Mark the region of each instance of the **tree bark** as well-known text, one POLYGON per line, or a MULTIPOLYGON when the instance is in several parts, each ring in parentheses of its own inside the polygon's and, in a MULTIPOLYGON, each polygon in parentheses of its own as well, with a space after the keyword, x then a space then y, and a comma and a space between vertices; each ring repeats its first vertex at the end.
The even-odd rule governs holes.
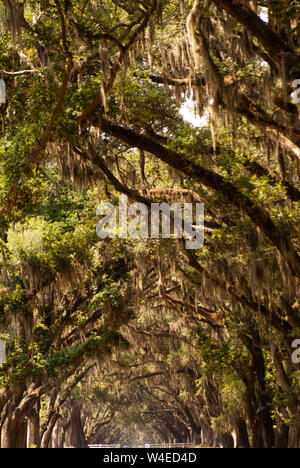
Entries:
POLYGON ((267 392, 266 385, 265 365, 262 350, 260 344, 260 338, 259 333, 254 333, 254 339, 249 338, 248 336, 244 336, 244 341, 252 356, 252 366, 257 383, 258 390, 257 391, 257 395, 258 409, 255 416, 255 426, 261 434, 264 448, 272 448, 274 445, 274 432, 271 414, 272 401, 271 402, 267 392))
POLYGON ((288 447, 286 448, 300 448, 300 428, 298 424, 296 422, 296 424, 291 426, 289 431, 288 442, 288 447))

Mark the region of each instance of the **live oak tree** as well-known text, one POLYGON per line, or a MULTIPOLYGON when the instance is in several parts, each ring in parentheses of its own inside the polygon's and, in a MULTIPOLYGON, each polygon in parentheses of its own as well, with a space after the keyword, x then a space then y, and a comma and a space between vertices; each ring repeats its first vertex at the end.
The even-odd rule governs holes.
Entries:
MULTIPOLYGON (((26 417, 29 421, 29 439, 33 445, 47 447, 46 441, 54 426, 54 421, 60 418, 59 409, 62 403, 95 362, 100 362, 116 346, 123 346, 127 343, 118 332, 120 325, 130 317, 130 304, 122 295, 122 283, 128 277, 128 266, 122 263, 116 272, 112 266, 113 255, 118 266, 118 247, 110 254, 96 236, 94 226, 89 224, 94 215, 89 210, 88 197, 69 191, 51 171, 51 181, 40 208, 41 217, 29 218, 7 232, 7 241, 3 246, 3 273, 1 295, 1 331, 7 343, 8 358, 1 370, 2 402, 1 433, 3 446, 23 447, 26 442, 26 417), (45 395, 49 395, 46 421, 39 427, 40 401, 45 395), (105 259, 108 254, 109 267, 105 259)), ((122 248, 120 254, 129 257, 122 248)), ((123 292, 128 291, 129 282, 123 292)))
POLYGON ((0 78, 6 81, 7 103, 1 105, 0 183, 1 286, 0 293, 1 331, 7 342, 8 360, 1 371, 1 446, 83 446, 89 441, 125 442, 128 420, 134 429, 130 437, 141 441, 152 434, 155 441, 189 439, 204 445, 233 446, 232 431, 239 447, 300 447, 299 368, 291 361, 291 344, 300 332, 299 300, 300 140, 299 104, 295 84, 300 77, 299 4, 295 1, 227 1, 109 0, 80 2, 56 0, 1 0, 0 78), (149 207, 152 202, 203 202, 205 206, 205 244, 202 250, 186 250, 183 240, 102 240, 96 238, 96 206, 102 200, 116 203, 120 193, 149 207), (195 127, 184 120, 181 107, 191 100, 202 124, 195 127))

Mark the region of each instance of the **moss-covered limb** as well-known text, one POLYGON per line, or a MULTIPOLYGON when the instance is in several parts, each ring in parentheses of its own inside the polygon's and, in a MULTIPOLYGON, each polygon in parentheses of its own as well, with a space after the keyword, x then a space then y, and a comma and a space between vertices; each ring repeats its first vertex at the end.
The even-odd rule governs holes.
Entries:
POLYGON ((260 227, 266 236, 270 239, 280 252, 288 264, 293 275, 300 277, 300 259, 299 255, 290 241, 284 235, 283 237, 265 209, 257 204, 243 193, 229 181, 219 174, 200 166, 189 160, 184 156, 173 151, 151 139, 128 128, 113 123, 102 117, 100 126, 103 131, 121 140, 131 147, 137 147, 154 155, 178 171, 183 173, 192 179, 204 184, 208 187, 221 193, 229 203, 240 210, 250 218, 256 226, 260 227))
MULTIPOLYGON (((300 149, 296 142, 299 137, 299 132, 297 125, 293 128, 284 126, 266 113, 264 109, 259 104, 249 93, 242 89, 237 80, 232 76, 224 76, 213 60, 210 50, 209 43, 202 30, 202 23, 204 12, 202 2, 195 0, 194 4, 188 19, 188 30, 197 70, 201 65, 202 61, 204 62, 209 71, 211 95, 215 107, 221 104, 231 113, 237 112, 242 116, 246 117, 248 121, 260 128, 264 129, 269 137, 273 140, 280 142, 281 146, 293 154, 300 161, 300 149)), ((284 74, 288 72, 300 59, 295 53, 284 51, 282 49, 277 57, 277 63, 278 71, 284 70, 284 74), (284 63, 286 55, 289 62, 288 70, 284 69, 288 65, 284 63)), ((242 6, 247 11, 239 14, 244 18, 248 13, 252 19, 256 16, 257 22, 267 28, 266 35, 272 34, 272 30, 248 7, 242 6)), ((238 13, 241 6, 238 1, 236 5, 231 2, 224 2, 227 7, 227 11, 238 13)), ((288 80, 284 78, 284 83, 288 80)))
POLYGON ((270 26, 264 21, 248 6, 239 1, 223 0, 216 0, 213 2, 222 8, 231 16, 240 23, 256 38, 263 48, 267 51, 269 55, 275 62, 279 71, 281 70, 282 62, 282 58, 284 56, 288 72, 300 61, 300 57, 288 44, 287 37, 283 37, 275 33, 270 26))

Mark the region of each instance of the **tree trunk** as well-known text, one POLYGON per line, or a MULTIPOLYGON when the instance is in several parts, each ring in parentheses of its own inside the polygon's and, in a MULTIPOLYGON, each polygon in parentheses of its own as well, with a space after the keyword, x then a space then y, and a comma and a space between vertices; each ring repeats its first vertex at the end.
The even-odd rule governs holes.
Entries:
POLYGON ((220 436, 220 444, 222 448, 234 448, 234 441, 232 435, 228 433, 221 433, 220 436))
POLYGON ((1 448, 26 448, 27 444, 27 422, 25 413, 23 411, 16 419, 14 414, 15 410, 11 410, 8 416, 3 425, 1 433, 1 448))
POLYGON ((65 443, 67 447, 80 448, 88 448, 82 425, 81 416, 81 405, 76 399, 72 403, 72 408, 70 422, 66 437, 66 441, 65 443))
POLYGON ((281 422, 278 422, 277 425, 277 430, 275 433, 275 445, 274 443, 275 448, 287 448, 288 444, 289 432, 289 427, 285 424, 281 422))
POLYGON ((297 425, 292 425, 290 428, 289 432, 288 443, 288 448, 299 448, 300 446, 300 427, 297 425))
MULTIPOLYGON (((300 278, 300 257, 298 253, 291 242, 282 234, 273 221, 269 213, 261 206, 247 196, 234 185, 219 174, 194 163, 178 153, 169 149, 153 140, 126 127, 114 124, 102 117, 100 125, 102 131, 121 140, 131 146, 150 153, 180 172, 217 191, 221 191, 226 201, 239 209, 252 220, 255 225, 261 228, 266 237, 275 245, 287 263, 293 276, 300 278)), ((138 195, 142 202, 148 204, 148 200, 138 195)), ((93 162, 97 164, 97 154, 93 156, 93 162)), ((107 174, 107 169, 101 163, 101 168, 107 174)), ((99 156, 98 163, 101 160, 99 156)), ((122 185, 119 181, 118 185, 122 185)))
POLYGON ((49 448, 52 435, 53 429, 57 421, 60 417, 59 413, 55 412, 51 415, 51 416, 49 420, 47 428, 43 435, 41 444, 41 448, 49 448))
POLYGON ((32 418, 32 411, 34 407, 39 407, 40 398, 43 393, 47 390, 47 386, 42 386, 38 387, 37 384, 33 384, 25 391, 21 388, 16 388, 10 402, 7 405, 4 424, 3 423, 1 434, 1 447, 6 448, 26 448, 27 442, 27 436, 28 416, 32 418))
POLYGON ((58 422, 54 427, 52 434, 51 444, 51 448, 59 448, 59 420, 58 422))

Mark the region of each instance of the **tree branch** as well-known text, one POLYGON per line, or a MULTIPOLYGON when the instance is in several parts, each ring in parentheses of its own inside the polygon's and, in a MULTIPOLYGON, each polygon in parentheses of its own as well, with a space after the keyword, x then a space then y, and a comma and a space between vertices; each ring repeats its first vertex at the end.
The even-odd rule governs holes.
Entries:
POLYGON ((234 185, 219 174, 198 165, 190 161, 183 155, 171 150, 147 137, 128 128, 113 123, 102 117, 100 125, 101 129, 106 133, 117 138, 132 147, 149 152, 178 171, 216 191, 221 192, 226 200, 232 205, 240 210, 252 220, 255 225, 260 227, 264 233, 272 242, 277 248, 289 266, 292 274, 300 279, 300 259, 299 255, 292 244, 279 230, 265 209, 257 204, 254 200, 243 193, 234 185))

